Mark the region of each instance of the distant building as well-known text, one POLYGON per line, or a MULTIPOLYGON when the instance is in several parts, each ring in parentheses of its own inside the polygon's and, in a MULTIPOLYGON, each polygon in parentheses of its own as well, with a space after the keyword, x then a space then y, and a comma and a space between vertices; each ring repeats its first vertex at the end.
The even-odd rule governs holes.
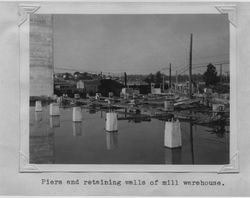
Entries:
POLYGON ((66 80, 59 79, 55 79, 54 84, 54 89, 57 90, 63 91, 75 89, 76 87, 76 83, 74 81, 66 80))
POLYGON ((155 88, 155 83, 151 83, 150 85, 151 89, 151 94, 161 94, 161 88, 155 88))
POLYGON ((100 84, 100 81, 98 80, 78 80, 76 84, 76 88, 79 89, 84 89, 87 93, 91 92, 95 93, 98 92, 98 88, 100 84))
POLYGON ((161 88, 152 88, 151 90, 151 94, 161 94, 161 88))
POLYGON ((155 83, 150 83, 151 92, 152 94, 152 91, 155 87, 155 83))
POLYGON ((98 92, 102 94, 102 96, 108 97, 109 93, 109 92, 113 92, 114 94, 114 96, 120 96, 121 91, 123 87, 123 85, 118 82, 114 80, 108 79, 102 79, 98 82, 100 82, 100 85, 98 87, 98 92))
POLYGON ((133 91, 133 89, 131 88, 122 88, 121 93, 121 95, 125 95, 130 94, 132 95, 133 91))
POLYGON ((140 80, 136 80, 132 81, 130 79, 127 83, 127 87, 133 87, 137 86, 138 87, 143 85, 147 85, 149 84, 145 82, 140 80))
POLYGON ((127 97, 133 97, 140 94, 139 90, 131 88, 122 88, 120 95, 122 97, 126 96, 127 97))
POLYGON ((76 88, 79 89, 84 89, 84 84, 83 80, 78 80, 76 84, 76 88))
POLYGON ((200 81, 196 83, 198 84, 196 85, 201 86, 205 86, 206 84, 204 81, 200 81))
POLYGON ((147 94, 151 92, 148 83, 144 82, 145 81, 138 79, 140 80, 128 80, 127 83, 127 88, 132 88, 132 89, 134 93, 134 95, 143 94, 147 94))
POLYGON ((175 82, 174 86, 176 91, 182 93, 187 93, 189 89, 189 84, 186 82, 182 82, 184 83, 178 83, 176 84, 175 82))
POLYGON ((204 93, 210 94, 214 93, 213 92, 211 88, 204 88, 204 93))

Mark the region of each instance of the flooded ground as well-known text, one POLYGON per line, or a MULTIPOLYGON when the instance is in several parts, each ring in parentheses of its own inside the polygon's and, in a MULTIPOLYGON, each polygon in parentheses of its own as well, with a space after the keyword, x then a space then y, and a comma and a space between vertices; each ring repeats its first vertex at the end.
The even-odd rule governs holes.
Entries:
MULTIPOLYGON (((192 124, 189 122, 181 122, 182 143, 182 147, 177 149, 164 148, 164 121, 154 119, 138 122, 123 120, 118 120, 118 132, 105 132, 105 119, 106 113, 103 111, 98 111, 82 109, 83 120, 80 124, 72 122, 72 108, 60 109, 60 117, 49 117, 49 109, 46 105, 41 112, 35 112, 34 107, 30 107, 30 163, 45 164, 227 164, 229 161, 229 138, 228 127, 220 126, 215 129, 207 127, 192 124)), ((117 115, 121 118, 125 115, 117 115)))

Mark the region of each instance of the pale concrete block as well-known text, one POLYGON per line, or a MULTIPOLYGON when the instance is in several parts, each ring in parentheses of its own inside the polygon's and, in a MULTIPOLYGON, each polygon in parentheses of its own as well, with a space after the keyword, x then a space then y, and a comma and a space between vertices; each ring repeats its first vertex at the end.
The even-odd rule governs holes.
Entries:
POLYGON ((118 124, 117 117, 117 113, 113 112, 109 112, 107 113, 106 114, 106 131, 113 132, 118 130, 118 124))
POLYGON ((81 107, 73 107, 73 116, 72 121, 75 122, 81 122, 82 120, 82 116, 81 107))
POLYGON ((59 116, 60 114, 59 104, 55 103, 51 103, 50 106, 50 116, 59 116))
POLYGON ((164 143, 165 147, 171 148, 175 148, 180 147, 182 146, 181 131, 180 123, 177 119, 177 121, 170 121, 165 122, 165 128, 164 143))
POLYGON ((35 110, 36 112, 41 111, 42 111, 42 105, 41 101, 36 101, 35 106, 35 110))

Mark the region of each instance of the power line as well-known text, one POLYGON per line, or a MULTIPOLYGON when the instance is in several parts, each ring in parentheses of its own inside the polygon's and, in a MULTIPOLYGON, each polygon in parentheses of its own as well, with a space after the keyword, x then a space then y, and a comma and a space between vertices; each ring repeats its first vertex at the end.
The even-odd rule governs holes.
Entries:
MULTIPOLYGON (((208 67, 206 66, 210 63, 208 62, 204 63, 191 64, 195 67, 192 68, 203 67, 208 67)), ((216 65, 221 65, 222 63, 222 67, 224 64, 224 66, 229 64, 229 62, 225 61, 222 61, 218 62, 210 62, 211 64, 216 65)), ((183 70, 187 71, 185 70, 188 66, 189 68, 189 65, 187 65, 183 67, 179 70, 176 71, 182 72, 182 70, 183 70)))
POLYGON ((188 66, 185 70, 177 74, 179 75, 184 73, 189 70, 189 68, 188 66))
MULTIPOLYGON (((97 74, 103 73, 102 74, 117 76, 121 76, 124 74, 121 72, 117 73, 101 71, 94 71, 77 68, 78 69, 59 67, 55 67, 54 70, 60 70, 69 71, 73 72, 74 71, 85 72, 97 74)), ((224 60, 222 61, 212 62, 208 62, 192 64, 194 70, 201 68, 205 68, 210 63, 214 65, 220 65, 225 66, 229 64, 229 62, 224 60)), ((181 65, 176 68, 181 67, 177 70, 178 74, 182 74, 186 72, 188 69, 189 65, 183 66, 181 66, 181 65)), ((163 70, 167 69, 170 67, 165 67, 160 70, 163 70)))
POLYGON ((81 69, 74 69, 59 67, 57 67, 53 69, 58 70, 71 71, 71 72, 73 71, 84 72, 96 74, 100 74, 100 73, 108 75, 118 76, 122 76, 123 74, 121 72, 117 73, 107 72, 99 71, 95 71, 91 70, 93 71, 81 69))

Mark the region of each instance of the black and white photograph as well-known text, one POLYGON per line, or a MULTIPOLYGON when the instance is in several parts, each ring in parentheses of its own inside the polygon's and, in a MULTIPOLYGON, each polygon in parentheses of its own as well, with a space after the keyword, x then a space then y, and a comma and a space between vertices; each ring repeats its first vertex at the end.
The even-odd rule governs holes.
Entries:
POLYGON ((249 146, 250 112, 250 4, 246 2, 206 2, 198 0, 194 2, 180 1, 124 0, 108 1, 104 0, 50 1, 22 1, 4 2, 0 2, 0 70, 1 112, 0 133, 0 196, 171 196, 227 196, 250 196, 249 146))
POLYGON ((230 64, 229 42, 230 36, 228 14, 67 14, 31 14, 29 20, 29 88, 29 164, 70 164, 153 165, 221 165, 230 163, 230 64))

